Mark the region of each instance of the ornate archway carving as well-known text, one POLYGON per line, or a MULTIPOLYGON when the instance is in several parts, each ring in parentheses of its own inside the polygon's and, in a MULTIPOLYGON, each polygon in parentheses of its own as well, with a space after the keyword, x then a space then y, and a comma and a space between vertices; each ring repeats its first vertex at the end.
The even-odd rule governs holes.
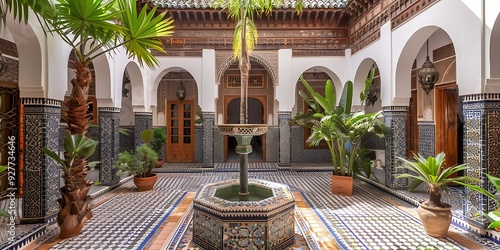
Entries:
MULTIPOLYGON (((278 62, 278 55, 277 51, 254 51, 250 58, 250 62, 256 62, 263 66, 268 72, 272 78, 273 86, 277 86, 278 82, 277 68, 278 62)), ((223 52, 218 51, 216 54, 216 64, 219 65, 216 74, 217 84, 221 84, 221 79, 224 73, 235 60, 234 59, 230 51, 221 51, 223 52)))

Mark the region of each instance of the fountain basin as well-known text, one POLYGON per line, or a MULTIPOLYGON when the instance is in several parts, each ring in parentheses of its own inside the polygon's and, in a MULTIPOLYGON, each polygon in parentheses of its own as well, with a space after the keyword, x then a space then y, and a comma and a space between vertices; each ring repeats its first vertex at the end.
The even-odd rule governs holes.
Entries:
POLYGON ((260 193, 247 201, 238 201, 239 180, 229 180, 205 185, 197 194, 193 202, 193 242, 206 249, 286 249, 294 244, 295 229, 294 214, 295 201, 293 196, 286 185, 262 180, 251 179, 248 184, 250 193, 260 193))

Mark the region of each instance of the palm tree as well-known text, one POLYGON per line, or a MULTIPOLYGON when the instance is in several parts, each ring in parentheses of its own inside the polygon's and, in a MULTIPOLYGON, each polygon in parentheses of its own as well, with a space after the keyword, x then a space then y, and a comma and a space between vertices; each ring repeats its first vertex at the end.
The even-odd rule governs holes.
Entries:
MULTIPOLYGON (((49 0, 0 0, 0 31, 2 31, 6 24, 6 18, 8 13, 12 12, 12 13, 17 21, 27 23, 29 16, 28 14, 30 9, 39 17, 41 17, 37 15, 45 16, 43 15, 51 15, 54 11, 53 6, 49 0)), ((43 20, 39 18, 38 20, 42 22, 43 20)))
MULTIPOLYGON (((255 14, 259 17, 263 14, 270 14, 274 7, 279 7, 283 4, 283 0, 214 0, 211 5, 215 8, 220 8, 228 12, 228 17, 234 20, 236 23, 233 42, 233 55, 236 60, 239 60, 240 76, 241 80, 240 99, 240 124, 246 124, 248 120, 247 113, 248 81, 249 72, 251 68, 250 60, 250 56, 257 42, 258 35, 256 26, 254 22, 255 14)), ((301 10, 302 6, 300 1, 297 2, 297 10, 301 10)))
MULTIPOLYGON (((89 116, 87 115, 89 86, 92 81, 92 75, 88 65, 97 57, 120 47, 125 47, 130 57, 137 58, 140 64, 152 67, 158 64, 157 58, 150 53, 152 49, 165 53, 160 38, 173 34, 173 21, 169 18, 165 18, 165 12, 156 15, 156 7, 148 11, 146 7, 138 11, 135 0, 58 0, 54 5, 48 0, 0 0, 0 31, 5 27, 7 14, 11 11, 17 21, 27 23, 29 10, 34 12, 45 29, 57 34, 72 48, 77 60, 71 63, 76 67, 76 77, 70 80, 73 87, 70 99, 63 103, 69 108, 64 117, 72 134, 67 136, 66 140, 70 141, 76 138, 86 144, 91 139, 83 138, 88 129, 89 116), (73 135, 82 135, 77 138, 73 135)), ((70 167, 64 171, 63 177, 66 186, 60 189, 63 198, 59 200, 61 207, 58 218, 58 223, 61 228, 60 236, 64 238, 78 234, 86 220, 91 218, 92 214, 88 206, 89 199, 86 194, 93 183, 85 179, 86 175, 87 158, 80 155, 75 158, 75 152, 65 152, 66 162, 71 162, 70 167)))

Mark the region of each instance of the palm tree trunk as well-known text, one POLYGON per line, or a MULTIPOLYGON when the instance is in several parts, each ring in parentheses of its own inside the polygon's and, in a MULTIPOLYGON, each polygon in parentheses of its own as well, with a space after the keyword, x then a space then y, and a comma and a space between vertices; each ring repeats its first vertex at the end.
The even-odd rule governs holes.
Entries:
POLYGON ((87 64, 79 61, 73 64, 76 68, 76 77, 71 80, 72 88, 72 94, 69 100, 64 102, 68 109, 66 112, 65 119, 67 123, 68 127, 72 134, 80 134, 84 135, 88 129, 88 125, 90 115, 88 112, 88 96, 89 86, 92 80, 92 75, 89 68, 87 64))
POLYGON ((241 95, 240 106, 240 124, 248 124, 248 105, 247 101, 248 97, 248 84, 249 72, 251 68, 247 46, 246 40, 247 24, 246 26, 247 20, 245 13, 242 21, 241 42, 242 49, 241 47, 241 54, 242 52, 240 63, 240 70, 241 86, 240 91, 241 95))
MULTIPOLYGON (((60 228, 60 238, 69 238, 79 233, 88 219, 92 218, 93 215, 89 207, 90 197, 87 195, 93 183, 85 178, 87 174, 87 158, 76 158, 71 166, 72 172, 70 176, 66 173, 62 176, 64 180, 65 184, 60 190, 62 198, 58 199, 61 208, 58 215, 58 224, 60 228)), ((69 158, 69 154, 65 154, 65 158, 69 158)))
MULTIPOLYGON (((71 173, 66 173, 62 175, 65 183, 64 187, 60 188, 60 192, 62 196, 58 201, 61 208, 58 215, 58 224, 60 228, 60 238, 69 238, 79 233, 87 220, 93 216, 89 206, 90 197, 87 195, 93 183, 86 179, 87 173, 87 158, 75 158, 71 167, 71 173)), ((71 98, 63 103, 68 107, 65 117, 66 121, 71 134, 80 134, 84 135, 88 129, 89 116, 88 109, 88 94, 89 86, 92 80, 92 75, 86 63, 77 62, 73 64, 76 68, 76 77, 70 81, 73 87, 71 98)), ((70 152, 65 152, 65 157, 67 161, 70 156, 70 152)))
POLYGON ((432 185, 429 185, 429 206, 442 207, 444 207, 442 203, 441 202, 441 190, 439 186, 434 184, 430 184, 432 185))

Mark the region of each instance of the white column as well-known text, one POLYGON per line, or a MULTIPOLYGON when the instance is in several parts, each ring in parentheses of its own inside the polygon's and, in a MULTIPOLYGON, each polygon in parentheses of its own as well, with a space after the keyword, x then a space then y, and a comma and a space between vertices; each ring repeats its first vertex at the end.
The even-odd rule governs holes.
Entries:
POLYGON ((297 82, 291 78, 292 74, 292 49, 280 49, 278 52, 278 66, 279 64, 278 73, 278 77, 279 81, 276 87, 276 92, 275 94, 276 98, 279 102, 279 111, 291 111, 294 105, 295 99, 295 93, 294 95, 295 87, 294 82, 297 82))
POLYGON ((200 90, 198 96, 200 105, 204 113, 205 112, 215 112, 215 100, 217 97, 216 71, 217 70, 216 65, 215 54, 215 50, 211 49, 203 49, 202 54, 202 81, 200 85, 200 90))

